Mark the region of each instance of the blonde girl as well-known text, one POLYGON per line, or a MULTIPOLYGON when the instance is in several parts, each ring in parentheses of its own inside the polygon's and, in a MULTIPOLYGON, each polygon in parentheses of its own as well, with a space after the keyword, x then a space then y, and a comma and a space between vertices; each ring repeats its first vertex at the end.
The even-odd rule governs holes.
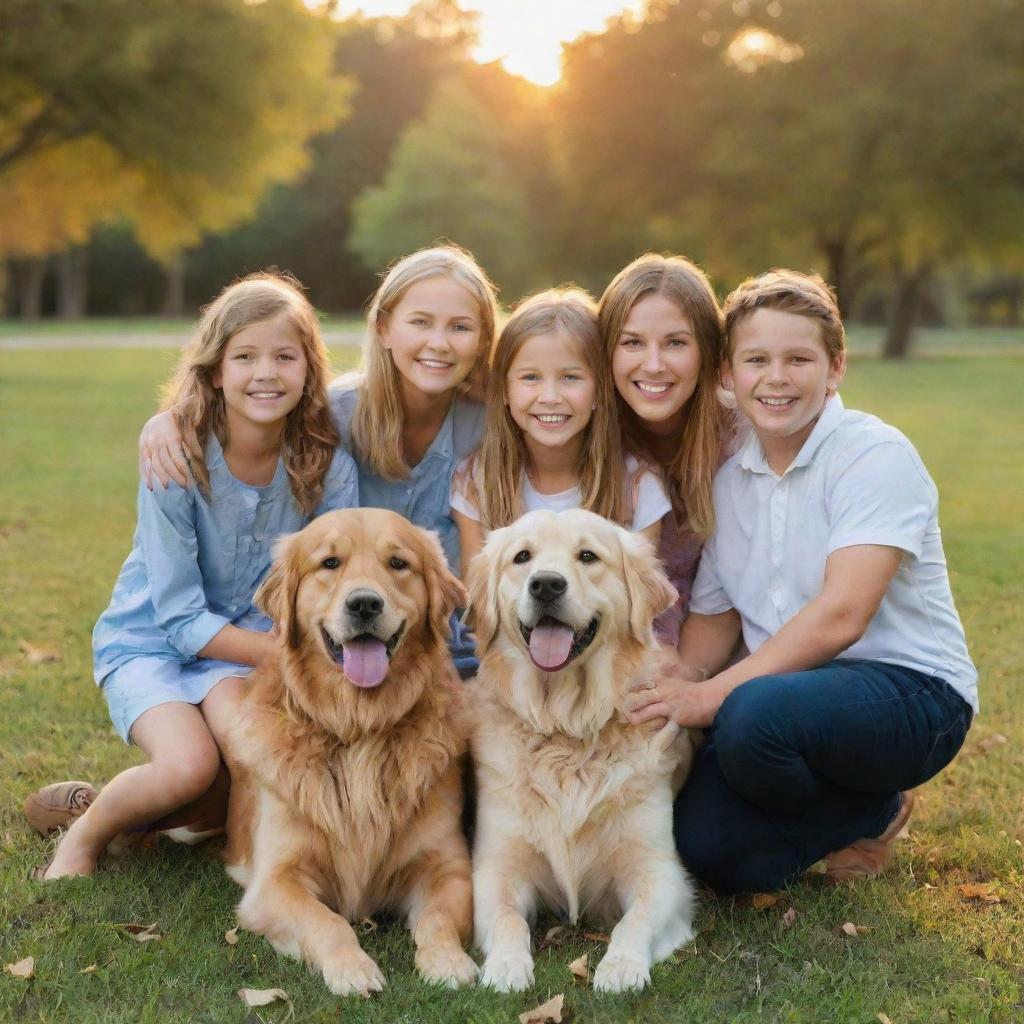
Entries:
MULTIPOLYGON (((468 397, 473 381, 482 378, 494 336, 497 311, 495 288, 469 253, 452 244, 420 249, 391 265, 370 302, 361 370, 338 379, 329 389, 329 401, 343 443, 351 450, 358 467, 361 505, 395 510, 418 525, 438 532, 451 566, 460 566, 459 533, 451 517, 449 496, 454 467, 479 443, 483 424, 483 407, 468 397)), ((152 459, 153 472, 161 479, 178 479, 182 468, 181 438, 164 416, 149 422, 140 441, 144 461, 152 459)), ((466 676, 476 670, 471 645, 453 617, 452 652, 460 672, 466 676)))
POLYGON ((712 482, 715 472, 733 448, 735 431, 734 414, 725 406, 719 384, 722 342, 722 314, 708 279, 698 267, 684 257, 645 254, 624 268, 610 283, 600 301, 598 317, 607 360, 614 383, 625 451, 660 468, 673 506, 662 524, 659 553, 681 598, 656 623, 656 631, 663 643, 676 645, 705 539, 713 528, 712 482))
POLYGON ((68 829, 44 878, 91 874, 109 841, 120 832, 142 827, 205 793, 220 768, 223 732, 246 675, 268 652, 270 621, 251 605, 253 594, 269 566, 274 538, 299 529, 319 512, 358 503, 357 471, 351 457, 341 448, 326 397, 328 358, 313 309, 292 279, 259 273, 228 287, 204 312, 196 336, 167 387, 164 399, 182 443, 193 487, 139 488, 138 521, 132 550, 119 575, 110 603, 93 633, 94 670, 118 734, 144 751, 148 761, 116 775, 68 829))
POLYGON ((486 429, 479 450, 460 466, 453 484, 451 506, 461 534, 463 570, 482 545, 484 532, 509 524, 525 512, 540 508, 558 510, 583 507, 646 534, 657 544, 660 519, 671 509, 658 476, 621 450, 613 389, 598 327, 596 306, 589 295, 576 287, 541 292, 520 304, 502 330, 493 355, 488 380, 486 429))

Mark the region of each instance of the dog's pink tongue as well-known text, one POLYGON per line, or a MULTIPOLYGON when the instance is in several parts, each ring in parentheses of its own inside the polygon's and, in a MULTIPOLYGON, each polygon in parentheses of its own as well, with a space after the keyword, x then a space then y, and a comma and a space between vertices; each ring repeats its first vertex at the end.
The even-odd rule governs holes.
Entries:
POLYGON ((361 688, 372 688, 378 686, 386 677, 389 665, 385 643, 372 637, 358 637, 345 644, 343 650, 343 671, 352 683, 361 688))
POLYGON ((543 617, 533 629, 530 638, 530 648, 531 658, 538 667, 552 672, 562 667, 568 659, 574 638, 574 630, 550 617, 543 617))

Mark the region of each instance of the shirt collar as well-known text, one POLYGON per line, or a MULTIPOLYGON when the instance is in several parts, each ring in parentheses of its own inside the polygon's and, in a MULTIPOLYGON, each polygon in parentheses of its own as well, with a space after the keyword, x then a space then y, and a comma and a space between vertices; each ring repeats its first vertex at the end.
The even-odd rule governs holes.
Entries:
MULTIPOLYGON (((807 465, 824 442, 841 423, 844 411, 844 406, 838 392, 826 399, 823 410, 806 441, 786 471, 807 465)), ((754 431, 738 453, 739 465, 743 469, 758 473, 775 474, 769 465, 761 444, 754 431)))

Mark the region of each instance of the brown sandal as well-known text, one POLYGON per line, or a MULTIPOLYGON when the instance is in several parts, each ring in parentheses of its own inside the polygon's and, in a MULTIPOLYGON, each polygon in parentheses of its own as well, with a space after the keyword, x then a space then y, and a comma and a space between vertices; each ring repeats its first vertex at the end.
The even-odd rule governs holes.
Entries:
POLYGON ((25 816, 31 826, 44 837, 49 836, 53 831, 66 826, 74 819, 80 816, 92 803, 99 793, 90 783, 82 781, 66 781, 45 786, 27 796, 22 806, 25 816))
POLYGON ((881 835, 875 838, 864 838, 841 850, 828 854, 825 859, 825 880, 834 883, 877 877, 887 869, 892 859, 896 840, 907 835, 907 828, 915 800, 912 790, 900 793, 901 803, 896 815, 881 835))

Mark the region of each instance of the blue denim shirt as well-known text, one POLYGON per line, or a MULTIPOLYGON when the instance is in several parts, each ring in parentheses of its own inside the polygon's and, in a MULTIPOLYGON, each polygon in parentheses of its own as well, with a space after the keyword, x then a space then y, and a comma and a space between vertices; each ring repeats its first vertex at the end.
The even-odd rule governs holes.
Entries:
MULTIPOLYGON (((121 570, 110 604, 98 620, 93 633, 94 673, 97 683, 130 659, 144 654, 185 663, 194 661, 198 652, 225 626, 248 615, 247 628, 257 628, 253 614, 269 629, 269 621, 252 607, 252 597, 271 564, 273 543, 279 536, 300 530, 312 517, 304 514, 291 492, 285 465, 280 459, 272 483, 259 487, 243 484, 231 474, 218 441, 212 437, 205 452, 212 500, 206 501, 194 485, 186 489, 175 484, 150 491, 140 482, 138 498, 138 520, 131 552, 121 570)), ((354 461, 347 451, 338 447, 325 478, 323 498, 316 514, 358 505, 358 476, 354 461)))
MULTIPOLYGON (((363 379, 360 374, 349 374, 332 384, 327 393, 344 445, 352 450, 358 466, 360 505, 364 507, 378 507, 395 511, 419 526, 437 533, 450 566, 457 575, 461 575, 460 540, 457 526, 451 516, 451 483, 455 467, 477 447, 483 433, 485 410, 481 404, 459 397, 454 400, 439 431, 423 457, 404 479, 388 480, 380 476, 358 456, 351 443, 351 423, 357 404, 363 379)), ((453 635, 449 646, 457 668, 463 677, 474 673, 478 664, 474 656, 471 636, 454 615, 451 622, 453 635)))

